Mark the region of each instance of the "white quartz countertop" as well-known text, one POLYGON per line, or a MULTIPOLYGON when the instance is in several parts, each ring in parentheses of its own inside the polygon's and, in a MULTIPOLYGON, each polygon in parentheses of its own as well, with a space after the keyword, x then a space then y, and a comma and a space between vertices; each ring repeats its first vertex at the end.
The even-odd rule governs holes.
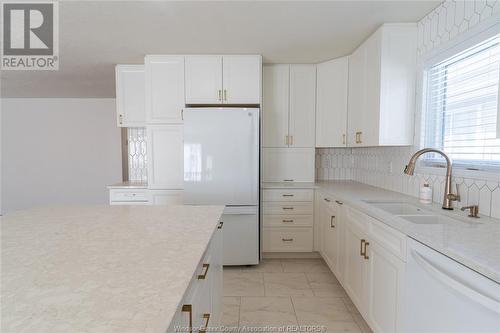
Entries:
POLYGON ((220 206, 89 206, 83 207, 45 208, 11 214, 3 217, 1 221, 1 332, 65 332, 166 332, 169 325, 216 227, 224 207, 220 206))
POLYGON ((482 216, 480 219, 468 218, 465 213, 458 210, 450 211, 442 210, 440 205, 435 204, 429 205, 421 205, 416 198, 399 193, 352 181, 321 181, 316 183, 318 189, 384 223, 420 242, 480 273, 499 283, 500 279, 500 220, 482 216), (441 224, 415 224, 386 212, 362 200, 391 200, 411 203, 436 214, 453 218, 455 220, 441 224))
POLYGON ((135 182, 125 181, 123 182, 110 185, 107 186, 108 189, 147 189, 147 183, 139 182, 135 182))

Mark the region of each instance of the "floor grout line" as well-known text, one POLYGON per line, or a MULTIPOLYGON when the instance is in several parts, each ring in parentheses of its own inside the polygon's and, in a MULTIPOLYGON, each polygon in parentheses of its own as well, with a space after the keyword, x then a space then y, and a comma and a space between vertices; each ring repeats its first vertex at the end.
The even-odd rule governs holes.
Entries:
POLYGON ((288 296, 290 297, 290 299, 294 313, 296 320, 298 326, 299 324, 300 326, 298 317, 295 307, 293 300, 293 297, 292 296, 288 296))

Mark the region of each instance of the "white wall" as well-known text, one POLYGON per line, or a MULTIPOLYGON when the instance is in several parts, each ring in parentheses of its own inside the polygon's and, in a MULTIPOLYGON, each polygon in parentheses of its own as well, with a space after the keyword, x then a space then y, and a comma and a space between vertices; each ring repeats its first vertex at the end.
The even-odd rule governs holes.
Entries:
POLYGON ((106 185, 121 181, 121 152, 120 131, 115 122, 115 99, 61 99, 53 98, 35 99, 2 99, 1 141, 2 145, 2 203, 3 213, 43 205, 78 204, 104 204, 108 201, 106 185))

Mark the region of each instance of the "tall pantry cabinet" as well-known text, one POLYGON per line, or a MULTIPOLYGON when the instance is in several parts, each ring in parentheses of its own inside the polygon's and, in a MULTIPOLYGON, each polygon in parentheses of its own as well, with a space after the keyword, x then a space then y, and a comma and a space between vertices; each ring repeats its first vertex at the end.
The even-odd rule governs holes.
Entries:
POLYGON ((314 181, 315 112, 316 65, 310 65, 280 64, 278 65, 265 65, 263 71, 263 106, 262 115, 263 119, 262 142, 263 151, 262 178, 263 182, 274 182, 289 181, 310 182, 314 181))

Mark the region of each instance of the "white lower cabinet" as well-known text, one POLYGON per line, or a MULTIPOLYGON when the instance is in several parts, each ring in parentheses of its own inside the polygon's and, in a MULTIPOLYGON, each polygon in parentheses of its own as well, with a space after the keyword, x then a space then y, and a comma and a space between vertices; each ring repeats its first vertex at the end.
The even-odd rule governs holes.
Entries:
POLYGON ((406 236, 397 231, 359 211, 348 206, 326 194, 319 192, 316 196, 316 203, 319 213, 317 219, 320 245, 319 246, 320 254, 341 283, 355 305, 374 332, 401 332, 402 322, 403 294, 406 259, 406 236))
POLYGON ((314 148, 262 148, 262 182, 314 182, 315 162, 315 152, 314 148))
POLYGON ((263 201, 262 205, 263 219, 263 252, 313 252, 313 200, 314 194, 312 189, 264 189, 262 195, 263 201))
POLYGON ((183 205, 183 190, 148 190, 148 201, 150 205, 183 205))
POLYGON ((167 332, 202 332, 204 328, 207 333, 211 327, 217 327, 221 324, 222 308, 222 285, 223 281, 222 270, 222 223, 214 233, 201 262, 199 263, 198 267, 169 327, 167 332))

